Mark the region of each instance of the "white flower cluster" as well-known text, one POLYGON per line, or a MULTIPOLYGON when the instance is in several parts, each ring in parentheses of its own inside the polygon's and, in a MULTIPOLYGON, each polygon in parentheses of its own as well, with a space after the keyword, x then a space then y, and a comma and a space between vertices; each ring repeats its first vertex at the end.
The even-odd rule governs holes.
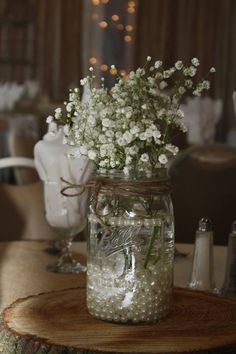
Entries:
POLYGON ((158 60, 151 66, 151 57, 147 57, 147 61, 144 68, 139 68, 135 71, 130 72, 128 79, 120 78, 110 92, 104 87, 103 80, 100 88, 93 87, 93 82, 95 78, 92 73, 94 68, 90 68, 91 75, 81 80, 81 86, 87 85, 89 92, 89 102, 81 103, 79 89, 70 90, 69 101, 65 102, 66 115, 59 109, 55 110, 55 115, 48 118, 48 122, 55 122, 58 126, 63 125, 65 143, 78 147, 76 154, 86 156, 96 164, 100 170, 123 170, 126 175, 138 170, 148 172, 167 164, 170 157, 178 153, 178 148, 170 143, 170 133, 173 128, 186 131, 183 121, 183 112, 179 109, 183 96, 187 93, 192 93, 199 96, 202 91, 209 88, 209 81, 203 80, 195 87, 192 79, 196 74, 199 63, 198 59, 193 58, 189 67, 185 67, 181 60, 177 61, 174 66, 168 69, 163 69, 163 63, 158 60))

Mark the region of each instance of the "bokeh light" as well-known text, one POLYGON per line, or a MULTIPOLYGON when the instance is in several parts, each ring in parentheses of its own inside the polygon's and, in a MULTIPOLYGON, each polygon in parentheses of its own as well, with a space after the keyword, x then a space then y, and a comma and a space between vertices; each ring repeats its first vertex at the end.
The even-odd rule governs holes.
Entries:
POLYGON ((130 43, 132 41, 132 37, 130 35, 126 35, 124 36, 124 40, 126 43, 130 43))
POLYGON ((114 21, 118 21, 119 20, 119 16, 115 14, 111 16, 112 20, 114 21))
POLYGON ((90 64, 95 65, 97 63, 97 59, 95 57, 91 57, 89 60, 89 62, 90 64))
POLYGON ((103 71, 107 71, 108 69, 108 65, 104 64, 103 63, 100 67, 101 70, 103 71))
POLYGON ((106 21, 103 21, 99 22, 99 27, 103 28, 107 28, 108 27, 108 23, 106 21))

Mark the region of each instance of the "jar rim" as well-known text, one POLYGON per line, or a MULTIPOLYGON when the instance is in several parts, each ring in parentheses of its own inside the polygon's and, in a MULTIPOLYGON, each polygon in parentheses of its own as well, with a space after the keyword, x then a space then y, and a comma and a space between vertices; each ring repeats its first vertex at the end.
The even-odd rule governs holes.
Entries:
POLYGON ((168 173, 168 169, 164 167, 160 167, 162 168, 157 168, 155 169, 151 172, 138 171, 132 172, 128 175, 127 175, 122 171, 124 170, 115 170, 117 169, 109 170, 101 170, 99 169, 94 172, 95 176, 99 176, 100 177, 116 179, 133 180, 150 180, 154 179, 163 180, 169 180, 170 178, 169 174, 168 173))

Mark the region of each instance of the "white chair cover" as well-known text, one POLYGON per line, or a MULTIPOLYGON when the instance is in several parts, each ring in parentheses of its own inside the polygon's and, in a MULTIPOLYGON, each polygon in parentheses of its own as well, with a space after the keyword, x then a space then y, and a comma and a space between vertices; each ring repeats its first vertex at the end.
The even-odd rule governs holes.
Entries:
POLYGON ((236 116, 236 91, 234 91, 232 97, 233 97, 233 101, 235 114, 236 116))
POLYGON ((194 98, 189 98, 186 104, 181 106, 181 108, 185 115, 183 119, 188 129, 187 135, 187 139, 189 144, 202 144, 213 143, 215 139, 216 126, 220 118, 222 110, 222 100, 213 100, 208 97, 200 98, 196 97, 194 98))

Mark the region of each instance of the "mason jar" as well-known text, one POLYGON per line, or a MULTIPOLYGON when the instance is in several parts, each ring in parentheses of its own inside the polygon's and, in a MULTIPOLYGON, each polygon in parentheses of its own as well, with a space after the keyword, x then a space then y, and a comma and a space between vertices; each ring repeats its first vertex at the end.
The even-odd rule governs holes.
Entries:
POLYGON ((162 168, 148 176, 140 174, 134 177, 126 177, 121 171, 96 175, 89 206, 89 231, 87 269, 87 307, 89 312, 93 317, 103 320, 122 323, 151 323, 156 322, 168 315, 171 310, 172 302, 174 245, 174 226, 173 209, 170 194, 170 181, 166 169, 162 168))

